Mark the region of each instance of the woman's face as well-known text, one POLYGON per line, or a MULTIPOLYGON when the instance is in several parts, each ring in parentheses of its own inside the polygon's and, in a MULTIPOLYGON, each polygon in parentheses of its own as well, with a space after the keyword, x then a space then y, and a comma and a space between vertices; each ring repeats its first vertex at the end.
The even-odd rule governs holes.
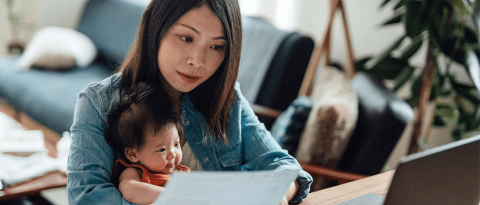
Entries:
POLYGON ((160 71, 171 87, 180 92, 189 92, 205 81, 214 74, 225 58, 226 40, 223 26, 220 20, 210 9, 206 4, 198 8, 190 10, 177 20, 168 31, 161 41, 158 53, 158 63, 160 71))

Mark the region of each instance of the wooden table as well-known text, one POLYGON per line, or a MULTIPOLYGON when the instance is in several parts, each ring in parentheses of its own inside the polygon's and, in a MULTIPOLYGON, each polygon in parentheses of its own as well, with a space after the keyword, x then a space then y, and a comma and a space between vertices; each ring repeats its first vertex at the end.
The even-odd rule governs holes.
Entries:
POLYGON ((333 205, 347 200, 352 199, 365 194, 371 193, 379 195, 385 197, 387 193, 389 187, 395 171, 390 171, 363 179, 351 182, 344 184, 310 193, 302 204, 303 205, 333 205))

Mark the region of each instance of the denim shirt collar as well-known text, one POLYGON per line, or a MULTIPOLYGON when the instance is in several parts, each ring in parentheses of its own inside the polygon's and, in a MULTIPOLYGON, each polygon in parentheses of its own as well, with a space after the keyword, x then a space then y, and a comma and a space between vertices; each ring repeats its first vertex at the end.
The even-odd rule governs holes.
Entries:
POLYGON ((181 107, 182 111, 187 111, 191 113, 189 114, 195 115, 195 114, 197 111, 194 106, 192 101, 191 101, 190 97, 188 93, 185 93, 182 98, 181 103, 181 107))

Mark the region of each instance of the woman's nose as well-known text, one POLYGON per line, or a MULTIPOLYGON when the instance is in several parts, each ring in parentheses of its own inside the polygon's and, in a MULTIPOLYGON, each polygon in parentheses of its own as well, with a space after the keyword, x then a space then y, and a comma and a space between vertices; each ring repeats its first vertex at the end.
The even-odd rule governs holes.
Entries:
POLYGON ((204 66, 205 62, 205 56, 206 50, 200 47, 201 46, 196 46, 190 53, 190 55, 188 59, 187 60, 187 64, 191 66, 195 69, 201 68, 204 66))

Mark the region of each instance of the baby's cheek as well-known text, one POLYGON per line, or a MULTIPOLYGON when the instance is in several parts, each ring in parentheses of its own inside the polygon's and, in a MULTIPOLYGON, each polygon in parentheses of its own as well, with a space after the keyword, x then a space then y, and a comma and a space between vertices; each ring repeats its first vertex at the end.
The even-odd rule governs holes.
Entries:
POLYGON ((178 166, 182 160, 183 156, 181 151, 179 154, 177 154, 175 162, 175 166, 176 164, 178 166))

